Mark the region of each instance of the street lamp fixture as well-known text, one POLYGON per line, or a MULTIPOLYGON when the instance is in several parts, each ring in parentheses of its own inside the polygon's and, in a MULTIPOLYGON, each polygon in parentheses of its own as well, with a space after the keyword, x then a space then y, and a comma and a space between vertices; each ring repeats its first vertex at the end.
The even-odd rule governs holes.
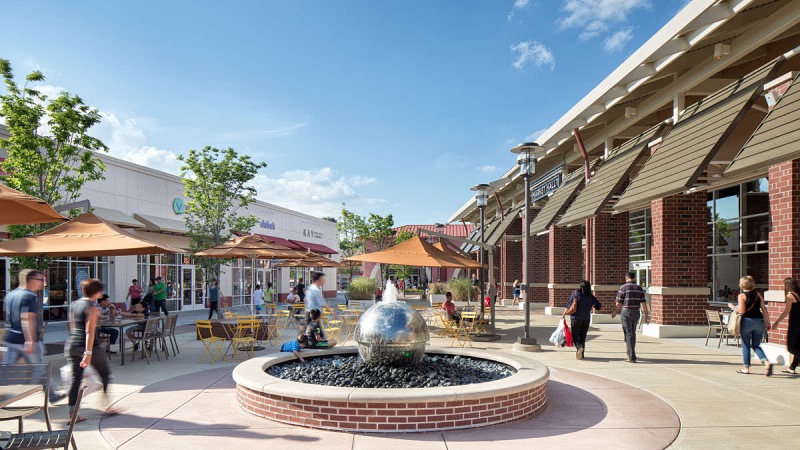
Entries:
POLYGON ((530 337, 530 305, 532 300, 530 287, 531 283, 530 274, 531 257, 530 252, 530 206, 530 178, 535 172, 535 165, 538 160, 545 156, 546 152, 544 148, 536 143, 522 143, 510 150, 511 152, 518 155, 517 162, 520 168, 520 173, 524 181, 524 201, 523 238, 522 242, 523 250, 523 281, 520 287, 525 293, 525 319, 524 336, 519 338, 517 343, 521 349, 538 350, 536 339, 530 337))
MULTIPOLYGON (((491 185, 483 183, 472 187, 471 190, 476 191, 476 202, 480 212, 480 242, 485 245, 485 237, 484 233, 485 229, 485 208, 487 204, 488 194, 489 190, 491 190, 491 185)), ((482 246, 480 249, 479 260, 481 267, 478 272, 478 278, 479 284, 478 288, 479 294, 485 287, 485 274, 484 270, 485 258, 484 259, 485 250, 482 246)), ((480 295, 478 300, 480 303, 481 317, 485 317, 485 305, 480 295)))

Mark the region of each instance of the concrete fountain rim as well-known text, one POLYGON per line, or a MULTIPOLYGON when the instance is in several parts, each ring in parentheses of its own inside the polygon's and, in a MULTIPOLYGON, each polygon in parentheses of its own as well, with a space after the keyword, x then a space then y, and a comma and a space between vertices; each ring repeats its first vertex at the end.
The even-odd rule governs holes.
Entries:
MULTIPOLYGON (((490 396, 501 396, 544 385, 549 379, 549 370, 544 364, 523 355, 490 352, 485 350, 435 347, 426 347, 426 354, 458 355, 494 361, 508 365, 517 371, 509 377, 489 382, 447 387, 413 388, 362 388, 315 385, 280 379, 266 373, 267 367, 297 359, 292 353, 276 353, 253 358, 237 365, 233 372, 234 381, 240 386, 256 392, 290 398, 334 402, 378 402, 382 403, 403 402, 424 402, 481 399, 490 396)), ((329 350, 303 350, 310 357, 341 355, 358 355, 357 347, 339 347, 329 350)))

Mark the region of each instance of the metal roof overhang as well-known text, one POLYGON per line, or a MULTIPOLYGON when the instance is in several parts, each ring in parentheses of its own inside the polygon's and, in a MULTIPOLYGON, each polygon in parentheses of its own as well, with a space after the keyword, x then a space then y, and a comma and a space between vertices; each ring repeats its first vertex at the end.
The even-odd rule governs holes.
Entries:
POLYGON ((486 239, 486 243, 494 246, 498 245, 503 236, 511 225, 513 224, 515 220, 519 219, 519 214, 522 208, 520 207, 513 207, 505 214, 505 218, 501 220, 498 226, 486 239))
POLYGON ((794 77, 792 83, 773 108, 767 115, 754 133, 729 166, 724 173, 725 177, 734 177, 749 173, 761 171, 775 164, 795 159, 800 158, 800 86, 798 82, 799 74, 794 77))
POLYGON ((118 210, 108 208, 96 207, 92 207, 92 212, 103 220, 124 228, 145 228, 145 225, 126 214, 118 210))
POLYGON ((597 170, 585 187, 572 203, 556 225, 563 226, 569 226, 581 224, 585 220, 600 214, 614 195, 619 194, 624 184, 631 177, 636 175, 632 173, 636 168, 638 163, 645 157, 648 150, 648 144, 661 134, 667 124, 663 123, 628 141, 613 151, 597 170))
POLYGON ((644 166, 625 191, 613 208, 619 212, 629 211, 645 207, 653 200, 692 189, 718 151, 762 92, 764 82, 772 76, 784 60, 779 58, 761 67, 729 86, 686 109, 680 120, 665 138, 654 155, 647 160, 644 166))
MULTIPOLYGON (((484 229, 484 239, 492 235, 497 228, 502 222, 499 217, 494 217, 486 221, 484 229)), ((467 253, 472 253, 478 251, 480 247, 469 243, 465 243, 462 247, 462 252, 467 253)), ((480 236, 481 231, 478 225, 468 239, 480 242, 481 241, 480 236)))
POLYGON ((149 231, 183 234, 187 234, 189 230, 184 221, 140 214, 134 214, 134 218, 145 225, 145 228, 149 231))
POLYGON ((552 195, 544 206, 535 217, 530 226, 530 233, 535 234, 540 233, 549 229, 551 225, 555 223, 563 213, 584 185, 585 178, 583 169, 572 172, 569 174, 561 185, 552 195))

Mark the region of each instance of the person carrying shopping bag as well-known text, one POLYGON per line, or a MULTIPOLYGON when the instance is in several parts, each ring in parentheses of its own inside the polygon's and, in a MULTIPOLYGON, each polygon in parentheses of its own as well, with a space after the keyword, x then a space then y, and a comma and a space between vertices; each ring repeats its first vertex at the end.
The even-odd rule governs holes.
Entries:
POLYGON ((566 315, 571 315, 571 323, 570 325, 572 337, 576 351, 576 359, 584 359, 586 339, 591 319, 592 309, 599 310, 603 306, 592 293, 591 283, 587 280, 583 280, 580 284, 577 290, 573 292, 567 304, 565 312, 561 315, 562 321, 566 315))

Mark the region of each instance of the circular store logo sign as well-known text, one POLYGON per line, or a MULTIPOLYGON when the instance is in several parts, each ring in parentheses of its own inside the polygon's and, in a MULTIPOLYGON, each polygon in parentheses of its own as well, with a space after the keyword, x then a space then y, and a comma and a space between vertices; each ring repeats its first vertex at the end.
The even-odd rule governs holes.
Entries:
POLYGON ((179 197, 175 197, 173 201, 172 205, 174 213, 180 215, 180 214, 184 214, 185 210, 185 204, 183 199, 179 197))

